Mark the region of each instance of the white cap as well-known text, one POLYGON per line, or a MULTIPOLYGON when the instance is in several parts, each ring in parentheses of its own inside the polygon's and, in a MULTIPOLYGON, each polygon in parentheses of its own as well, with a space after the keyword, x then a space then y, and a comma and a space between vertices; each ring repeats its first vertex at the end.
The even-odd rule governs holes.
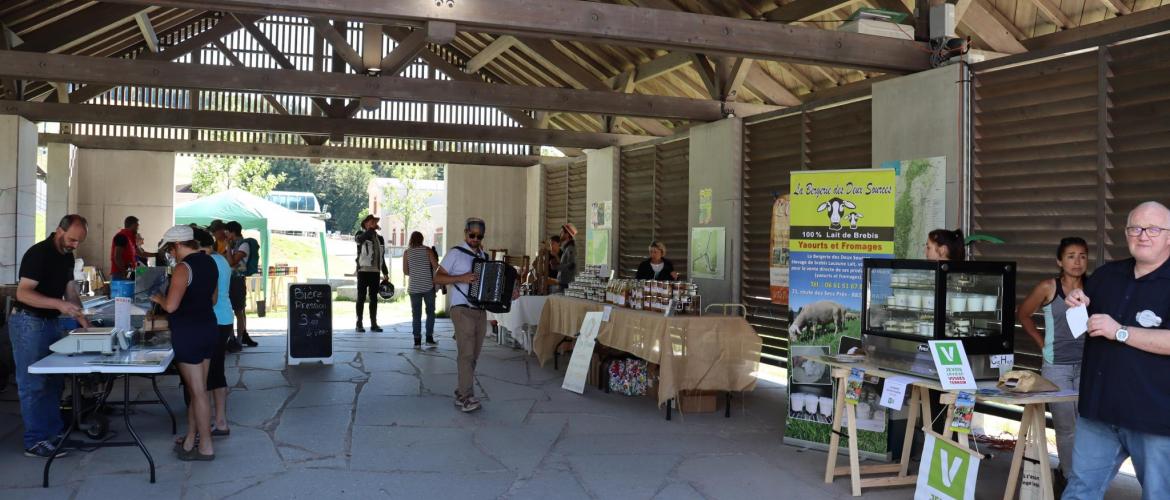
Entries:
POLYGON ((187 225, 177 225, 168 229, 164 234, 162 240, 164 243, 179 242, 185 242, 194 240, 194 236, 193 229, 187 225))

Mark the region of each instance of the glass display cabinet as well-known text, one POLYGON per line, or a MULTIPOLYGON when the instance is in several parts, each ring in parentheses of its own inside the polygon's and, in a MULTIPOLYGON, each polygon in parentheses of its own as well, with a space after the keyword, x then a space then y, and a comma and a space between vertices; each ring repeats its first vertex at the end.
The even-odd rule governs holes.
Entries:
POLYGON ((865 349, 870 360, 885 368, 932 378, 938 377, 926 341, 961 339, 977 379, 996 379, 1000 372, 990 367, 990 356, 998 354, 1011 354, 1014 348, 1015 264, 1007 262, 900 260, 894 259, 864 259, 862 329, 865 349))

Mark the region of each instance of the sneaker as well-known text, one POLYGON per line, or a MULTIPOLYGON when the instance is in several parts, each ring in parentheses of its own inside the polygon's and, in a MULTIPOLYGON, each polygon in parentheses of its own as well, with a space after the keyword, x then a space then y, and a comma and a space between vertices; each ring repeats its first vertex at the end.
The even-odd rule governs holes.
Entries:
POLYGON ((355 329, 355 332, 362 333, 366 331, 361 322, 357 322, 355 329))
POLYGON ((473 397, 469 397, 465 398, 457 398, 455 402, 456 407, 462 412, 467 413, 479 410, 481 406, 478 400, 473 397))
POLYGON ((383 332, 383 329, 379 326, 375 324, 371 326, 370 330, 373 332, 383 332))
POLYGON ((47 441, 42 441, 37 443, 24 451, 25 456, 33 458, 48 458, 53 457, 55 452, 56 458, 65 457, 68 453, 64 450, 57 451, 54 444, 47 441))
POLYGON ((420 349, 422 344, 421 345, 421 341, 419 338, 415 338, 413 344, 414 349, 420 349))
POLYGON ((249 347, 258 347, 259 344, 255 341, 248 337, 247 339, 243 341, 243 345, 249 347))
POLYGON ((429 337, 425 340, 426 345, 429 346, 437 346, 437 343, 433 338, 429 337))

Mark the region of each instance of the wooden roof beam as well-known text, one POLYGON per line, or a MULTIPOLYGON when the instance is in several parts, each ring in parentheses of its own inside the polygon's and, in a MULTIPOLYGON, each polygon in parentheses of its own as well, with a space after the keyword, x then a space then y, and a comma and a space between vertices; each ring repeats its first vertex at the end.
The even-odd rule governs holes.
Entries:
POLYGON ((1111 37, 1115 34, 1136 31, 1156 31, 1170 21, 1170 6, 1163 6, 1135 12, 1131 14, 1081 26, 1072 30, 1061 31, 1025 40, 1022 44, 1030 50, 1036 50, 1078 43, 1087 40, 1111 37))
POLYGON ((1027 38, 1017 27, 991 4, 985 0, 973 0, 969 5, 960 23, 967 31, 974 34, 984 41, 993 51, 1012 54, 1028 51, 1020 41, 1027 38))
POLYGON ((0 112, 19 115, 36 122, 83 123, 247 131, 266 131, 297 134, 322 135, 336 133, 352 136, 523 144, 593 148, 634 144, 655 138, 650 136, 552 130, 535 128, 463 125, 406 121, 318 117, 313 116, 155 108, 147 107, 0 101, 0 112))
POLYGON ((147 13, 140 12, 134 15, 134 19, 150 52, 157 53, 160 51, 158 37, 147 13))
POLYGON ((136 14, 155 10, 156 7, 99 3, 79 11, 61 20, 55 22, 52 26, 39 29, 23 37, 23 43, 15 47, 16 50, 31 52, 57 52, 62 51, 100 35, 113 28, 133 19, 136 14))
POLYGON ((518 167, 528 167, 545 161, 556 162, 560 158, 529 155, 509 155, 485 153, 462 153, 372 148, 249 143, 241 142, 225 142, 127 137, 91 136, 62 134, 39 134, 39 144, 44 145, 52 143, 68 143, 84 149, 137 150, 141 151, 182 152, 227 155, 305 158, 323 158, 368 161, 436 163, 518 167))
POLYGON ((837 9, 862 1, 863 0, 796 0, 787 4, 781 5, 776 9, 769 12, 764 16, 770 21, 786 23, 798 22, 831 13, 837 9))
POLYGON ((1060 29, 1068 29, 1074 27, 1075 23, 1063 12, 1058 4, 1052 2, 1052 0, 1030 0, 1041 14, 1048 19, 1060 29))
MULTIPOLYGON (((334 48, 334 52, 338 55, 359 74, 366 73, 367 69, 362 58, 356 51, 346 40, 344 36, 332 25, 328 19, 317 17, 309 17, 309 22, 330 44, 334 48)), ((268 51, 268 45, 262 44, 268 51)))
POLYGON ((254 0, 117 0, 127 3, 272 14, 277 13, 345 18, 378 23, 440 21, 454 22, 463 29, 545 39, 576 40, 743 57, 768 60, 788 60, 812 64, 823 64, 884 72, 905 73, 929 69, 929 60, 924 55, 925 44, 919 42, 709 15, 570 0, 459 0, 458 8, 437 7, 433 2, 373 2, 366 0, 283 0, 278 2, 254 0))
POLYGON ((466 64, 463 71, 468 74, 472 74, 479 71, 496 58, 517 44, 518 40, 514 37, 510 35, 501 35, 494 40, 486 47, 470 59, 466 64))
POLYGON ((362 75, 252 68, 230 68, 198 64, 178 64, 166 62, 28 53, 9 51, 0 53, 0 76, 77 83, 219 90, 350 98, 373 97, 389 100, 494 106, 509 108, 554 110, 574 112, 703 121, 714 121, 722 118, 724 111, 746 116, 772 110, 770 106, 648 95, 617 94, 608 89, 601 91, 575 90, 454 81, 434 81, 397 77, 372 78, 362 75))

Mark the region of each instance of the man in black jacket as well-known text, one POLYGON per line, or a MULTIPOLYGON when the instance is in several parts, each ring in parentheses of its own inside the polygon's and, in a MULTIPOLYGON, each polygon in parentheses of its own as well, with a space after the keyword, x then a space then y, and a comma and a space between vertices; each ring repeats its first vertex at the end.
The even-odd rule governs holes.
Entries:
POLYGON ((378 234, 380 218, 371 214, 365 217, 361 223, 362 231, 355 235, 355 240, 357 244, 357 300, 356 305, 357 319, 355 332, 364 332, 363 321, 363 305, 368 295, 371 331, 376 332, 383 331, 377 323, 377 301, 380 281, 379 274, 389 281, 389 274, 385 259, 385 245, 384 238, 378 234))

